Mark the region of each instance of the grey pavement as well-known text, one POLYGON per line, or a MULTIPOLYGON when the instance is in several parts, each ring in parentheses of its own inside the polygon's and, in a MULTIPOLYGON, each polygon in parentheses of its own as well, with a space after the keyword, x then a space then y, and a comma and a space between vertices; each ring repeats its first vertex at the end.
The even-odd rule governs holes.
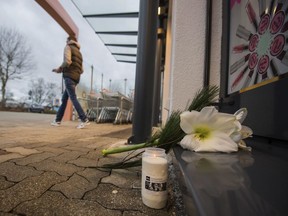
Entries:
POLYGON ((121 160, 126 154, 118 154, 105 157, 101 155, 101 149, 123 145, 131 134, 131 124, 120 125, 92 123, 84 129, 76 129, 78 121, 67 121, 62 123, 60 127, 51 127, 50 123, 55 115, 30 113, 2 112, 0 114, 0 216, 19 215, 59 215, 63 216, 67 215, 132 216, 142 216, 146 215, 157 216, 169 216, 176 215, 175 198, 173 194, 173 186, 169 182, 169 198, 165 209, 157 210, 146 207, 141 201, 141 167, 126 169, 110 170, 96 169, 97 166, 121 160))

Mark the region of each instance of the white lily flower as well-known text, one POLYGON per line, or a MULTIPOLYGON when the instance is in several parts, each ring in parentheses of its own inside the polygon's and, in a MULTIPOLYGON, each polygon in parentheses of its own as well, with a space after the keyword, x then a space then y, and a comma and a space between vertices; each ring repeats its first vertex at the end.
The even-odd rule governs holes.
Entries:
POLYGON ((219 113, 216 108, 211 106, 212 107, 204 107, 200 112, 194 111, 187 111, 183 112, 180 116, 180 127, 187 135, 181 140, 179 144, 185 149, 197 152, 236 152, 238 149, 238 143, 241 139, 240 135, 237 139, 236 134, 240 134, 241 128, 241 123, 237 119, 235 115, 223 113, 219 113), (233 140, 235 137, 235 141, 233 140))
MULTIPOLYGON (((240 148, 247 151, 251 151, 252 149, 251 147, 247 147, 247 146, 244 140, 243 139, 247 138, 252 136, 253 132, 249 127, 245 126, 242 125, 241 131, 234 132, 230 137, 238 144, 238 148, 240 148)), ((246 108, 242 108, 240 109, 234 113, 234 116, 236 116, 236 119, 242 124, 246 117, 248 112, 246 108)))
POLYGON ((238 143, 238 147, 241 149, 248 151, 250 151, 253 149, 250 147, 248 147, 243 139, 250 137, 252 137, 253 132, 252 129, 248 128, 250 127, 244 126, 242 124, 242 130, 241 128, 240 134, 241 138, 239 142, 236 143, 238 143))

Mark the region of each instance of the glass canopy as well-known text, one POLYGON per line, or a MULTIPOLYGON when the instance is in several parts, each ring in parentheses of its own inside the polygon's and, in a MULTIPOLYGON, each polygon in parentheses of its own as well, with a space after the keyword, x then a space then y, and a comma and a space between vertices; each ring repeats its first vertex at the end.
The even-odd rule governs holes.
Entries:
POLYGON ((107 47, 111 53, 118 62, 136 63, 137 45, 138 28, 139 10, 139 0, 71 0, 77 8, 96 33, 107 47))

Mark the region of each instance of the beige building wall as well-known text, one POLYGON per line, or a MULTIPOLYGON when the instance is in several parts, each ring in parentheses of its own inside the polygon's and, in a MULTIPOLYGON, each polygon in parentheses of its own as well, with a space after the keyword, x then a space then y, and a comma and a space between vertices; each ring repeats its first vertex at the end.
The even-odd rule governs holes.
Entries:
MULTIPOLYGON (((206 1, 192 0, 187 1, 181 0, 170 0, 169 13, 166 50, 166 59, 164 75, 163 100, 162 116, 163 124, 171 112, 172 111, 177 109, 184 110, 188 102, 203 85, 204 79, 205 48, 206 20, 206 1)), ((221 42, 222 30, 222 1, 212 1, 213 3, 212 32, 210 70, 210 84, 214 84, 219 85, 220 79, 221 42)))
POLYGON ((220 85, 220 80, 221 60, 221 54, 222 48, 221 50, 222 44, 221 45, 222 35, 222 2, 221 0, 217 1, 210 0, 212 1, 212 21, 211 25, 212 27, 211 32, 212 30, 211 43, 211 52, 210 73, 210 84, 213 85, 220 85))

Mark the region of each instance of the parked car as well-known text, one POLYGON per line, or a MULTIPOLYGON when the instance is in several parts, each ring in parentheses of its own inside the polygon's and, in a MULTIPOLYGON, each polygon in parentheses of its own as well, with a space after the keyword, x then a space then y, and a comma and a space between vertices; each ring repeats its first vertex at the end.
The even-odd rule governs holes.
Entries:
POLYGON ((28 112, 43 113, 44 113, 44 107, 41 105, 36 104, 32 104, 28 109, 28 112))

